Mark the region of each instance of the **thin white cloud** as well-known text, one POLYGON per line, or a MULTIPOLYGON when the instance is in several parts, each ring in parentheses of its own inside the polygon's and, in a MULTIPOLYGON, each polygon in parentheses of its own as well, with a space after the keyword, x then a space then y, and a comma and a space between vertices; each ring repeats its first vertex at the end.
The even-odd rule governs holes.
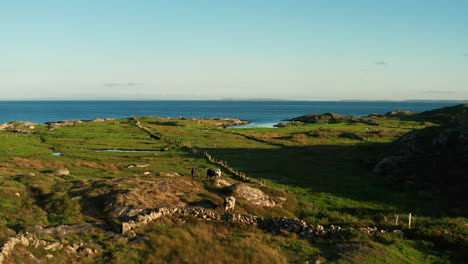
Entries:
POLYGON ((384 66, 388 65, 389 64, 385 61, 375 61, 374 63, 375 65, 384 66))
POLYGON ((437 90, 426 90, 428 91, 423 91, 423 94, 436 94, 440 95, 447 94, 454 94, 457 92, 453 91, 437 90))
POLYGON ((109 87, 130 87, 142 85, 140 83, 132 82, 110 82, 108 83, 104 83, 104 86, 109 87))

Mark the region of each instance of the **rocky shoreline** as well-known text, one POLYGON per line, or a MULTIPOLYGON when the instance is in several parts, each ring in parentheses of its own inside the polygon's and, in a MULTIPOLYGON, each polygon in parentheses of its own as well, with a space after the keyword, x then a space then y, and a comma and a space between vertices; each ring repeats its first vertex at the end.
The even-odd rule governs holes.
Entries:
MULTIPOLYGON (((62 127, 71 127, 78 124, 89 122, 96 122, 115 121, 119 119, 115 118, 96 118, 89 120, 63 120, 54 122, 52 121, 41 124, 31 122, 27 121, 13 121, 5 123, 0 123, 0 130, 17 129, 15 132, 22 133, 27 133, 26 131, 34 130, 38 125, 47 125, 51 131, 62 127)), ((246 125, 251 123, 250 121, 233 118, 184 118, 186 117, 170 118, 168 117, 163 119, 180 120, 190 120, 194 121, 198 120, 202 121, 206 120, 221 121, 216 124, 221 127, 225 128, 233 126, 237 126, 246 125)))

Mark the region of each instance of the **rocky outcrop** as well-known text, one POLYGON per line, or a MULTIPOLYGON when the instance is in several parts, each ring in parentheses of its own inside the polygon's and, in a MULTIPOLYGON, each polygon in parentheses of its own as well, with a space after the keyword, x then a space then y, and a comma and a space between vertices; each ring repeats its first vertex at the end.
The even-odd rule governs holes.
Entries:
POLYGON ((283 127, 300 126, 305 123, 322 124, 342 123, 344 122, 358 124, 358 123, 375 126, 379 126, 380 124, 376 122, 375 117, 379 117, 376 114, 365 117, 360 117, 346 116, 330 113, 323 114, 313 114, 305 115, 290 119, 284 121, 291 121, 289 122, 285 122, 274 125, 277 127, 283 127))
POLYGON ((351 117, 344 116, 336 114, 330 113, 327 113, 323 114, 313 114, 305 115, 294 118, 287 120, 288 121, 297 121, 305 123, 314 123, 319 124, 332 123, 336 123, 339 121, 351 119, 351 117))
POLYGON ((38 235, 43 236, 50 236, 55 238, 59 240, 71 235, 76 234, 94 232, 102 231, 101 229, 91 224, 87 223, 81 223, 83 224, 69 225, 61 225, 50 227, 45 228, 37 225, 27 229, 27 232, 30 234, 38 236, 38 235))
POLYGON ((277 124, 274 125, 274 127, 282 128, 289 127, 294 127, 304 125, 304 122, 298 121, 292 121, 290 122, 281 122, 277 124))
POLYGON ((36 134, 36 132, 34 131, 23 129, 19 128, 15 128, 13 132, 17 133, 32 134, 36 134))
POLYGON ((231 186, 230 187, 235 195, 242 198, 246 200, 253 205, 260 207, 272 207, 277 206, 275 202, 271 200, 269 196, 259 189, 251 187, 247 184, 239 183, 240 184, 235 184, 231 186))
MULTIPOLYGON (((7 240, 3 245, 0 250, 0 264, 4 263, 5 259, 9 257, 16 246, 21 245, 25 246, 29 246, 30 242, 28 238, 23 235, 17 235, 19 236, 12 237, 7 240)), ((31 243, 33 242, 32 240, 31 243)))
POLYGON ((379 118, 399 118, 412 116, 418 113, 404 110, 398 110, 396 111, 391 111, 384 114, 371 114, 366 117, 374 118, 376 117, 379 118))
POLYGON ((401 111, 403 110, 387 112, 386 114, 372 114, 367 117, 371 118, 395 118, 403 120, 415 121, 436 123, 443 125, 449 125, 454 122, 458 122, 462 119, 466 119, 466 116, 468 112, 468 103, 462 104, 435 109, 418 113, 409 111, 401 111))
MULTIPOLYGON (((467 215, 468 207, 459 197, 463 197, 468 187, 468 134, 468 104, 431 111, 435 116, 431 119, 442 124, 441 126, 433 126, 407 133, 394 142, 391 151, 376 164, 373 171, 382 177, 388 182, 407 190, 415 191, 424 198, 436 198, 445 203, 448 209, 454 213, 467 215), (442 119, 443 114, 450 113, 447 120, 442 119)), ((428 121, 432 117, 425 111, 423 115, 428 121)))
MULTIPOLYGON (((99 252, 99 246, 95 244, 91 245, 87 245, 84 243, 71 243, 66 240, 66 236, 74 234, 81 234, 98 230, 98 231, 102 231, 89 224, 81 224, 77 225, 65 226, 65 225, 54 227, 45 228, 38 226, 29 229, 29 231, 9 238, 0 249, 0 264, 6 263, 10 263, 8 260, 15 250, 21 247, 38 249, 36 248, 41 248, 46 251, 51 252, 63 250, 70 254, 76 254, 93 255, 99 252), (57 241, 49 241, 38 238, 46 235, 57 239, 57 241)), ((37 261, 32 263, 40 263, 35 256, 29 253, 29 258, 35 261, 37 261)), ((53 258, 53 255, 49 253, 46 256, 47 260, 53 258)))
POLYGON ((111 217, 115 217, 122 221, 127 221, 137 215, 148 211, 148 208, 182 208, 186 206, 187 202, 184 198, 186 195, 199 192, 200 188, 198 183, 194 181, 188 181, 178 177, 165 178, 134 181, 133 179, 117 179, 113 181, 117 188, 118 185, 132 186, 134 187, 123 192, 118 192, 111 198, 107 197, 105 205, 107 211, 111 217))
POLYGON ((464 103, 466 104, 461 104, 453 106, 445 107, 428 111, 422 112, 415 115, 413 119, 420 121, 432 122, 440 124, 444 126, 452 126, 457 124, 468 128, 468 103, 464 103))
POLYGON ((87 122, 93 122, 98 123, 106 121, 115 121, 118 119, 114 118, 94 118, 96 119, 88 120, 63 120, 56 122, 47 122, 44 124, 48 125, 50 130, 54 130, 63 127, 71 127, 77 125, 75 124, 79 124, 87 122))
POLYGON ((84 121, 78 120, 61 120, 63 121, 55 122, 46 122, 45 125, 46 123, 49 127, 49 130, 55 130, 62 127, 71 127, 78 123, 82 123, 84 121))
POLYGON ((137 208, 122 206, 117 205, 113 204, 112 207, 111 211, 114 216, 124 219, 131 218, 141 213, 146 210, 143 208, 137 208))
POLYGON ((221 179, 221 178, 219 179, 215 179, 214 181, 214 185, 219 188, 230 186, 233 184, 228 180, 226 179, 221 179))
POLYGON ((36 128, 37 124, 30 122, 16 121, 14 121, 12 122, 0 124, 0 130, 13 129, 13 132, 18 133, 22 133, 35 134, 36 132, 32 131, 36 128))
POLYGON ((215 124, 218 125, 220 127, 226 128, 232 126, 236 126, 249 124, 251 122, 244 120, 237 119, 231 118, 212 118, 207 120, 217 120, 222 121, 222 122, 215 124))
POLYGON ((9 128, 12 127, 12 124, 8 123, 2 123, 4 124, 0 124, 0 130, 4 130, 9 128))

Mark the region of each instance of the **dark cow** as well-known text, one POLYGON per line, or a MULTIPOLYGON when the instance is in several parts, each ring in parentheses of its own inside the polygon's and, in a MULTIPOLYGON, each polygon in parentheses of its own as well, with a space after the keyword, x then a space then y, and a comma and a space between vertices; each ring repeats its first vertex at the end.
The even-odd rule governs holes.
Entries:
POLYGON ((221 170, 218 168, 211 168, 207 170, 207 177, 210 179, 219 179, 221 176, 221 170))
POLYGON ((199 170, 203 170, 207 168, 193 168, 192 167, 191 172, 192 179, 197 179, 198 177, 198 172, 199 170))

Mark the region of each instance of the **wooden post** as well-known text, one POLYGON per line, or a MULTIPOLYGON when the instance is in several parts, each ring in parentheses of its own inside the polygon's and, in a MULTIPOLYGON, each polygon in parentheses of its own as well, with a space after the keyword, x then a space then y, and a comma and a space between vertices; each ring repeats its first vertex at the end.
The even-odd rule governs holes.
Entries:
POLYGON ((395 225, 398 225, 399 216, 400 215, 396 214, 395 225))
POLYGON ((409 213, 408 220, 408 228, 411 228, 411 225, 412 215, 413 214, 409 213))

